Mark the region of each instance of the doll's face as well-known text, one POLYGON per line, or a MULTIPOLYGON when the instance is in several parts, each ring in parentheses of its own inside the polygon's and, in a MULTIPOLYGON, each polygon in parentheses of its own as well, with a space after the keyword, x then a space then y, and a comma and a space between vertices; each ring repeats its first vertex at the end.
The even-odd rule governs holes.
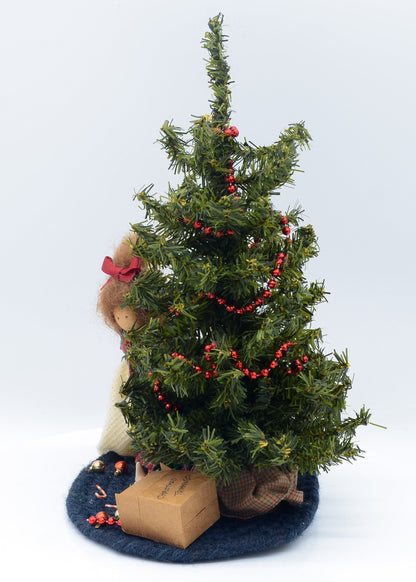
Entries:
POLYGON ((114 317, 117 323, 122 330, 128 331, 134 327, 137 321, 137 317, 135 313, 128 307, 116 307, 114 310, 114 317))

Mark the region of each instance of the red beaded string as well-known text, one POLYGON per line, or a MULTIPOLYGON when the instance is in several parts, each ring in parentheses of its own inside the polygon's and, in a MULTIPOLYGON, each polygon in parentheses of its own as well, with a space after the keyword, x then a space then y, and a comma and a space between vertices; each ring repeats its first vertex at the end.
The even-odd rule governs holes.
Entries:
POLYGON ((272 296, 271 289, 275 289, 277 286, 277 279, 280 277, 283 264, 287 257, 288 256, 282 252, 278 254, 275 266, 271 272, 271 278, 268 282, 269 289, 263 290, 262 297, 259 297, 249 304, 243 307, 237 308, 236 306, 228 304, 224 298, 219 298, 213 293, 209 292, 206 294, 199 294, 200 297, 205 297, 216 300, 218 304, 224 306, 228 312, 240 315, 253 312, 255 308, 264 304, 264 300, 269 298, 272 296))
MULTIPOLYGON (((230 356, 235 361, 235 367, 241 370, 246 377, 254 380, 261 377, 267 377, 272 369, 277 367, 278 361, 286 355, 290 347, 297 345, 292 342, 284 342, 275 353, 274 357, 271 361, 268 366, 259 371, 249 370, 240 359, 236 350, 231 350, 230 356)), ((208 370, 194 364, 182 354, 177 352, 173 352, 170 357, 184 360, 199 374, 204 374, 205 379, 209 379, 218 377, 215 363, 211 363, 208 370)), ((178 410, 178 406, 174 405, 167 400, 161 389, 162 384, 161 380, 156 380, 153 385, 153 390, 158 400, 164 407, 167 412, 178 410)), ((308 361, 308 357, 305 355, 294 360, 287 371, 287 375, 297 375, 302 371, 304 366, 308 361)), ((205 346, 204 351, 204 360, 210 363, 212 350, 216 349, 215 342, 205 346)), ((149 372, 150 377, 153 372, 149 372)))

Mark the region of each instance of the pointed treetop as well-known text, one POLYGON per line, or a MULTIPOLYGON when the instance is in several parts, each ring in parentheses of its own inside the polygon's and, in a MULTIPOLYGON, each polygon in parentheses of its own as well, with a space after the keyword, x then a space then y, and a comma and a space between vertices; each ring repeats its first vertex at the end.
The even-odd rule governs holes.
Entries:
POLYGON ((231 94, 229 87, 230 82, 229 67, 227 61, 227 56, 224 49, 224 43, 228 37, 222 33, 223 17, 222 13, 209 20, 208 24, 209 28, 202 41, 203 47, 207 49, 209 53, 209 59, 206 59, 207 65, 207 70, 210 81, 210 88, 213 90, 214 98, 210 101, 212 114, 212 120, 215 125, 225 126, 229 122, 231 94))

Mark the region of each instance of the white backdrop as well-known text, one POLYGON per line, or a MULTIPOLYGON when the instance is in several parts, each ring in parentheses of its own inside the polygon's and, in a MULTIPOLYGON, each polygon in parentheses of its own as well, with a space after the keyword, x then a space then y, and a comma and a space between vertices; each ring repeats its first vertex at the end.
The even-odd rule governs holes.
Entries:
POLYGON ((174 576, 217 576, 237 567, 239 579, 251 579, 259 571, 330 580, 336 567, 338 579, 362 573, 396 572, 410 563, 411 522, 416 518, 409 485, 415 475, 413 460, 415 442, 414 309, 415 122, 416 10, 411 0, 262 0, 252 1, 132 0, 17 0, 0 2, 0 224, 3 304, 1 358, 1 432, 4 514, 13 514, 10 505, 22 508, 1 534, 15 568, 43 572, 45 580, 54 580, 61 561, 72 557, 61 579, 97 573, 103 581, 140 572, 174 576), (149 563, 116 555, 83 539, 67 522, 63 505, 67 489, 80 468, 95 457, 95 444, 104 418, 112 375, 121 357, 116 336, 96 317, 96 294, 105 277, 100 271, 102 261, 129 229, 129 224, 143 218, 132 196, 143 186, 154 182, 156 193, 166 191, 168 181, 176 181, 156 140, 165 118, 187 128, 192 115, 208 113, 209 93, 200 43, 210 16, 224 12, 233 87, 233 122, 244 136, 260 145, 269 145, 289 123, 304 120, 313 138, 311 151, 302 153, 295 189, 286 189, 276 203, 283 209, 300 202, 319 237, 321 255, 308 266, 308 278, 325 279, 330 301, 319 308, 315 321, 325 332, 328 350, 348 347, 354 381, 348 407, 353 411, 364 403, 372 409, 374 422, 389 426, 387 431, 371 427, 359 431, 359 441, 368 454, 352 466, 337 467, 321 479, 322 499, 316 520, 302 539, 283 551, 231 563, 181 567, 149 563), (20 561, 27 550, 30 559, 20 561))

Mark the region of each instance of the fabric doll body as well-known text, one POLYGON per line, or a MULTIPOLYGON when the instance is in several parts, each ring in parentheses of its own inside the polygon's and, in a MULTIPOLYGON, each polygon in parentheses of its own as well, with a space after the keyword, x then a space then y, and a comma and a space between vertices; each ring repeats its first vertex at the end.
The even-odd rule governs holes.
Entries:
POLYGON ((111 388, 110 396, 107 408, 107 414, 102 433, 98 446, 98 450, 100 455, 108 452, 113 451, 121 455, 134 455, 134 451, 131 447, 131 440, 127 433, 127 426, 120 409, 115 406, 121 399, 120 390, 122 386, 127 380, 130 372, 128 362, 123 360, 116 371, 111 388))

